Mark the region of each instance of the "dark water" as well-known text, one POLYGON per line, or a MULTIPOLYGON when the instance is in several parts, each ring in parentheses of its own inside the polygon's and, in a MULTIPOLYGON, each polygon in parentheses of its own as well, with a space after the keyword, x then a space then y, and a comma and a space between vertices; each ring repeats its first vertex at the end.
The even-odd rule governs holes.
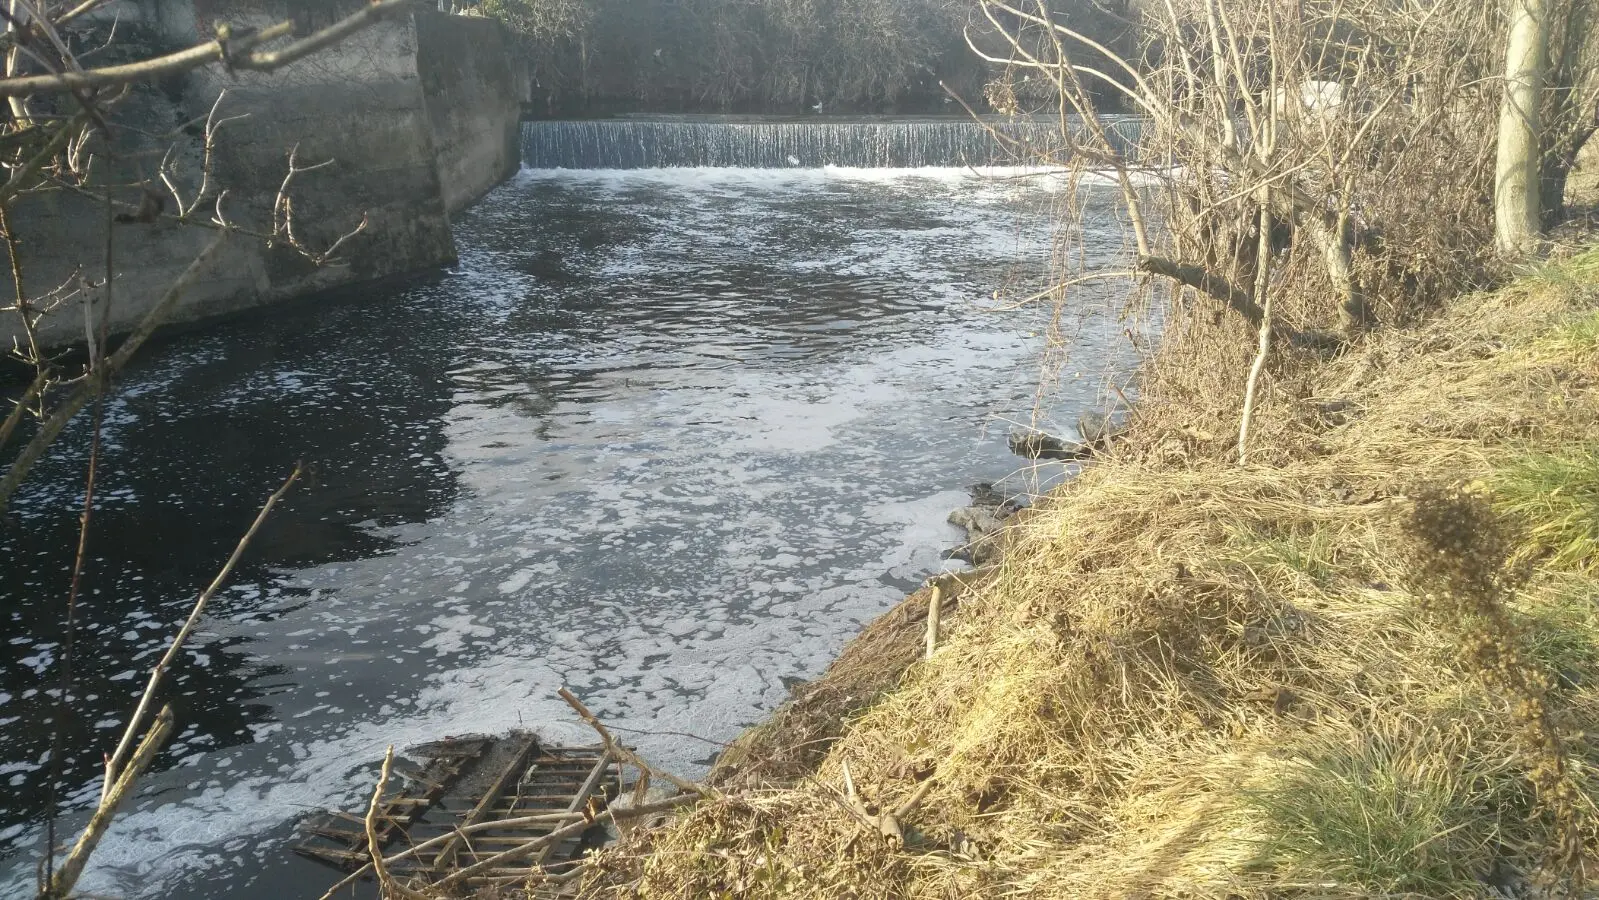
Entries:
MULTIPOLYGON (((1093 401, 1105 374, 1132 362, 1119 321, 1090 299, 1066 317, 1073 353, 1059 387, 1037 404, 1045 310, 990 311, 993 292, 1036 288, 1050 256, 1056 196, 1048 179, 977 180, 956 171, 528 172, 493 194, 460 223, 461 265, 452 273, 352 300, 290 309, 180 338, 148 353, 107 408, 106 456, 87 581, 66 781, 72 833, 98 788, 97 769, 151 664, 264 499, 300 459, 312 472, 267 525, 228 589, 217 599, 171 682, 179 732, 96 856, 83 889, 139 897, 314 897, 333 877, 283 850, 296 816, 364 793, 385 746, 526 725, 557 739, 588 739, 554 691, 565 683, 660 764, 695 773, 715 748, 684 733, 725 741, 781 701, 793 680, 817 674, 848 637, 936 568, 959 535, 942 521, 969 483, 1016 474, 1003 433, 1039 408, 1060 422, 1093 401)), ((40 841, 54 674, 87 442, 82 421, 28 485, 0 530, 0 729, 0 883, 12 892, 30 880, 40 841)), ((1090 255, 1107 261, 1122 251, 1116 233, 1090 217, 1090 255)))

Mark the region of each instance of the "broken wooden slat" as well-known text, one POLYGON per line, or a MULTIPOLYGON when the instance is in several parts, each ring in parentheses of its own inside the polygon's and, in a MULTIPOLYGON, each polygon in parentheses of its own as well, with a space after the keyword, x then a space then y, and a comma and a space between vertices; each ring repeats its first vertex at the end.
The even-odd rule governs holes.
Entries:
MULTIPOLYGON (((381 846, 387 846, 396 831, 409 828, 440 800, 450 784, 454 782, 468 763, 479 757, 489 745, 488 739, 475 739, 447 747, 434 749, 417 780, 428 787, 420 796, 396 796, 383 801, 380 825, 376 830, 381 846)), ((295 847, 297 853, 345 868, 363 865, 371 858, 364 827, 358 832, 346 832, 341 829, 311 827, 310 836, 295 847), (342 846, 332 848, 317 844, 318 840, 329 841, 342 846)), ((332 815, 337 819, 364 826, 365 817, 336 812, 332 815)))
MULTIPOLYGON (((566 812, 573 813, 585 807, 590 797, 605 776, 611 758, 608 751, 600 756, 581 788, 574 794, 566 812)), ((555 848, 551 845, 542 849, 529 861, 532 866, 542 866, 555 848)))
MULTIPOLYGON (((524 745, 513 756, 511 761, 484 793, 481 799, 463 820, 462 825, 476 825, 485 818, 506 788, 525 770, 528 760, 539 747, 539 742, 536 737, 528 736, 524 745)), ((445 869, 450 866, 456 850, 461 842, 458 835, 456 840, 448 841, 435 856, 435 867, 441 876, 445 874, 445 869)))

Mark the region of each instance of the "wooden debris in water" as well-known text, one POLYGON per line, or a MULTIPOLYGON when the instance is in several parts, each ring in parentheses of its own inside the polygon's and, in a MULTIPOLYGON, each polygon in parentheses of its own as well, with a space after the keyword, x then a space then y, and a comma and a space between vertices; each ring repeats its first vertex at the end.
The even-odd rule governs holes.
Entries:
MULTIPOLYGON (((555 878, 577 866, 596 817, 620 791, 620 768, 607 747, 556 747, 529 733, 514 733, 503 739, 476 736, 445 741, 412 751, 426 761, 417 772, 397 769, 399 788, 378 802, 374 833, 379 855, 395 844, 411 849, 389 857, 388 871, 397 878, 483 885, 526 880, 533 871, 555 878)), ((339 886, 369 874, 373 854, 362 816, 333 812, 308 822, 295 851, 321 862, 355 873, 339 886)))

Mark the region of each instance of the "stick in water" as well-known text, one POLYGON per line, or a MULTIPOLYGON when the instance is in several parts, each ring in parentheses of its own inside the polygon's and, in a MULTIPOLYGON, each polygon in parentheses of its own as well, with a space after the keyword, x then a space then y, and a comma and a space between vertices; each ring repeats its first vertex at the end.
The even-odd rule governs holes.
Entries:
POLYGON ((702 785, 687 781, 672 774, 656 768, 645 761, 632 751, 622 747, 584 704, 566 688, 562 687, 558 693, 579 715, 588 724, 596 731, 611 754, 628 762, 643 771, 648 772, 667 781, 685 793, 695 794, 701 796, 712 796, 712 792, 702 785))

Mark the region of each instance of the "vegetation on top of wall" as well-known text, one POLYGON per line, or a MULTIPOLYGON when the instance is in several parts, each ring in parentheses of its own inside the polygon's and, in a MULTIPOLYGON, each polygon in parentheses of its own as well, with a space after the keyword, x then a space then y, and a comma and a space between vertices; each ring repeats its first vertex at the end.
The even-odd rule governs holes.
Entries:
MULTIPOLYGON (((982 46, 991 42, 993 28, 967 0, 483 0, 466 12, 500 18, 524 36, 534 77, 536 112, 550 116, 612 111, 725 111, 770 113, 919 112, 959 110, 940 82, 977 107, 984 104, 984 85, 1000 70, 974 55, 968 38, 982 46)), ((1073 0, 1057 6, 1056 14, 1129 56, 1133 50, 1123 18, 1128 1, 1073 0)))

